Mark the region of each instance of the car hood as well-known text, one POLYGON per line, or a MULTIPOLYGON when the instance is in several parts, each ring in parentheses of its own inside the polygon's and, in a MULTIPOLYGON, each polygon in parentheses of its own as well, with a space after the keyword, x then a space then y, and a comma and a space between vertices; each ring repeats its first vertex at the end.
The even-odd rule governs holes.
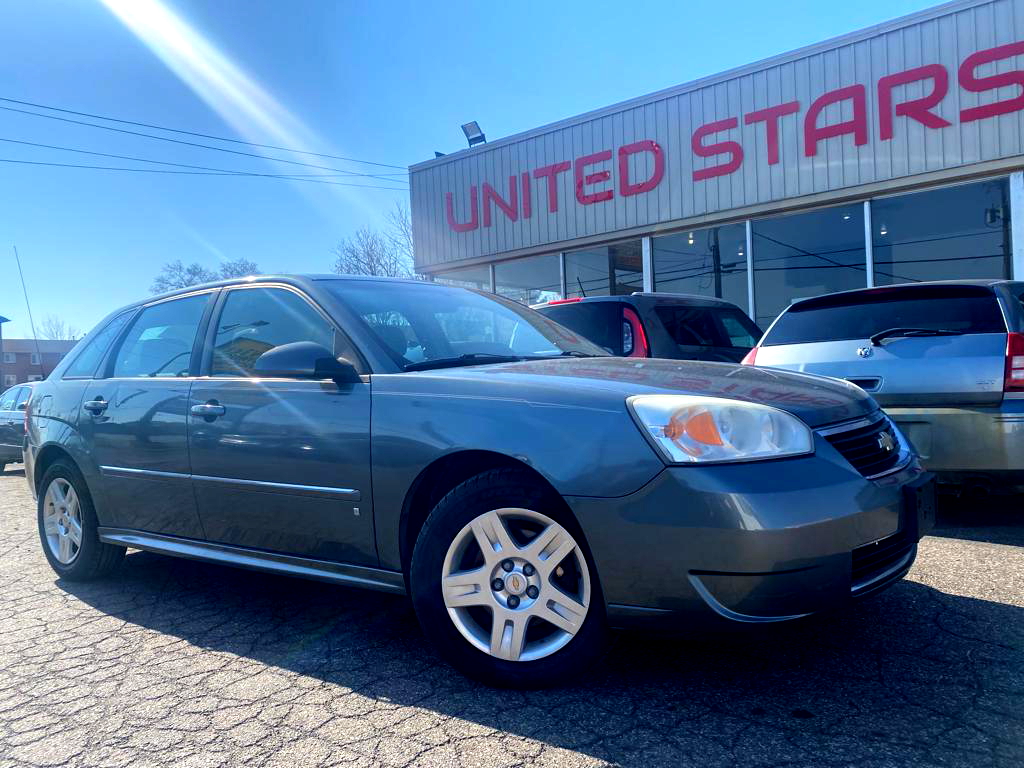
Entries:
POLYGON ((711 396, 765 404, 790 412, 813 428, 863 416, 877 409, 877 404, 861 389, 844 381, 825 377, 727 363, 607 357, 603 358, 563 358, 445 369, 404 375, 445 380, 450 384, 475 382, 483 385, 514 384, 516 392, 526 399, 549 396, 554 391, 574 392, 585 388, 590 396, 602 391, 618 400, 636 394, 674 393, 711 396))

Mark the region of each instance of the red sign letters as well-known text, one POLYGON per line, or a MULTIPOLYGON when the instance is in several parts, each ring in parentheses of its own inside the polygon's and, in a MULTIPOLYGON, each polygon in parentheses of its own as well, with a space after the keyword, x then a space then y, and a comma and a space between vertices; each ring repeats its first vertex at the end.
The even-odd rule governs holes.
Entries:
MULTIPOLYGON (((813 101, 800 118, 802 106, 797 100, 742 114, 743 125, 763 124, 768 166, 780 163, 780 125, 784 119, 803 119, 803 156, 814 157, 822 141, 850 136, 855 147, 869 143, 868 98, 876 99, 879 141, 893 140, 895 119, 913 120, 929 129, 942 129, 953 124, 934 111, 950 91, 950 73, 944 65, 931 64, 880 77, 871 95, 863 84, 855 84, 826 92, 813 101), (822 115, 831 104, 849 103, 850 119, 830 123, 822 115), (924 96, 900 100, 895 89, 913 83, 924 83, 924 96)), ((512 222, 532 217, 534 184, 538 182, 549 214, 559 212, 559 176, 572 172, 577 205, 590 205, 654 190, 665 176, 665 150, 653 140, 646 139, 619 147, 548 165, 508 177, 507 195, 487 182, 469 187, 468 206, 461 222, 456 218, 452 192, 446 193, 447 224, 454 232, 467 232, 493 224, 496 210, 512 222), (631 159, 635 155, 648 155, 646 178, 631 178, 631 159)), ((960 110, 957 119, 964 123, 1024 110, 1024 69, 979 76, 976 70, 984 65, 1024 55, 1024 40, 987 49, 968 55, 956 70, 958 86, 967 93, 985 93, 1000 88, 1017 88, 1017 95, 960 110)), ((744 162, 744 147, 732 132, 740 126, 740 116, 733 115, 701 125, 691 134, 690 147, 695 157, 716 159, 716 163, 692 170, 694 183, 734 173, 744 162)))

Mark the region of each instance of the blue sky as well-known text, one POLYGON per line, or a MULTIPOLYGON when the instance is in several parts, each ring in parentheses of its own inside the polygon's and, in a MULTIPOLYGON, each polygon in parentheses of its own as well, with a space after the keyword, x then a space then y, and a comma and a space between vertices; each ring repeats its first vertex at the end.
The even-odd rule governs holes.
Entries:
MULTIPOLYGON (((465 146, 459 124, 476 118, 491 140, 833 37, 924 8, 934 3, 897 0, 699 3, 645 2, 349 2, 325 0, 123 0, 129 15, 116 13, 118 0, 37 0, 5 3, 0 31, 0 97, 269 144, 280 144, 403 167, 465 146)), ((115 307, 146 295, 162 264, 175 259, 215 266, 223 259, 250 257, 268 272, 329 272, 332 247, 362 225, 375 226, 406 192, 248 177, 127 173, 0 163, 0 314, 10 318, 5 337, 28 336, 29 328, 11 245, 20 251, 36 322, 52 313, 85 331, 115 307)), ((0 110, 0 138, 262 174, 326 172, 137 137, 0 110)), ((1 159, 144 167, 137 163, 0 142, 1 159)), ((277 153, 266 153, 358 173, 402 173, 389 168, 277 153)), ((337 181, 382 185, 376 178, 346 177, 337 181)), ((193 139, 247 152, 247 147, 193 139)))

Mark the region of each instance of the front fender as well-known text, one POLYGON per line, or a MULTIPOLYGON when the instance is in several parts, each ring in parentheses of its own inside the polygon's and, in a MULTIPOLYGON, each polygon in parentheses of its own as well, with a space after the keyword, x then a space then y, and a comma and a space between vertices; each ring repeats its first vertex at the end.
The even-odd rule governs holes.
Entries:
POLYGON ((485 451, 501 454, 525 463, 544 477, 563 496, 616 497, 632 493, 654 478, 665 466, 632 422, 624 402, 576 390, 569 399, 562 392, 524 392, 522 387, 491 387, 487 393, 417 391, 407 377, 380 376, 374 379, 372 427, 373 487, 378 546, 382 567, 400 568, 399 531, 401 512, 407 493, 424 468, 443 456, 463 451, 485 451))

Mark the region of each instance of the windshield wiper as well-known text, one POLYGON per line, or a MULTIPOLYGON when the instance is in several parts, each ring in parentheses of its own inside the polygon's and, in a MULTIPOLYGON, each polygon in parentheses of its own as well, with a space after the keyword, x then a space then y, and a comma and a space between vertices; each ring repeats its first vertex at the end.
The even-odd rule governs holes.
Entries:
POLYGON ((559 357, 572 357, 587 358, 600 357, 600 355, 596 355, 588 353, 583 352, 578 350, 568 350, 560 353, 559 357))
POLYGON ((446 358, 440 358, 418 361, 404 365, 403 370, 408 372, 426 370, 437 368, 457 367, 468 365, 513 362, 518 362, 524 359, 520 356, 508 354, 478 353, 468 353, 462 355, 446 358))
POLYGON ((873 346, 881 346, 881 342, 887 338, 902 337, 954 336, 957 335, 964 335, 962 331, 951 330, 947 329, 933 329, 902 327, 897 327, 881 331, 869 337, 873 346))

